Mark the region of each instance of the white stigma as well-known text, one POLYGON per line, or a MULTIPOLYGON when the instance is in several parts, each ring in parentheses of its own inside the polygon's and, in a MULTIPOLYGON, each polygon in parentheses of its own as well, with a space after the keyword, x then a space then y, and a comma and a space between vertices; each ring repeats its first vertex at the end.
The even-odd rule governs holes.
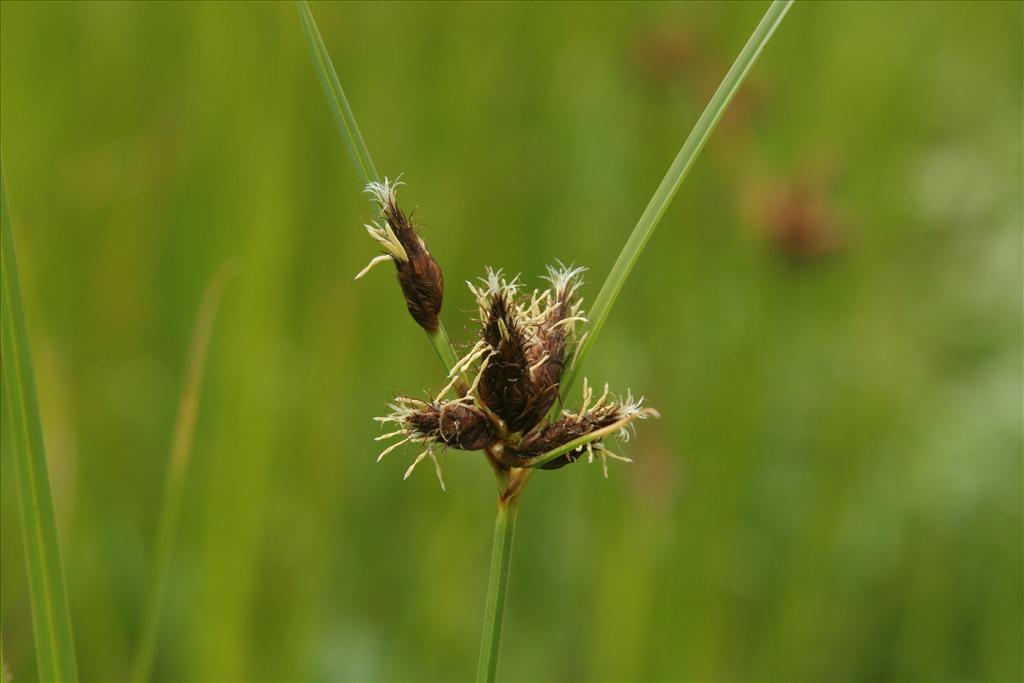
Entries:
MULTIPOLYGON (((407 264, 409 260, 406 250, 397 237, 392 227, 385 218, 378 223, 376 220, 364 225, 370 236, 381 245, 386 253, 373 258, 366 267, 356 275, 354 279, 360 279, 376 266, 393 259, 407 264)), ((404 184, 397 180, 392 183, 386 176, 383 182, 369 182, 364 191, 372 196, 383 211, 386 206, 395 206, 397 201, 396 192, 398 186, 404 184)))
POLYGON ((364 190, 367 194, 371 194, 377 203, 382 207, 389 205, 395 205, 397 202, 397 187, 405 184, 399 180, 400 176, 392 182, 386 176, 383 182, 373 181, 367 184, 364 190))
POLYGON ((587 269, 584 267, 574 267, 571 265, 567 266, 558 261, 558 266, 547 266, 548 275, 543 278, 551 283, 556 298, 561 299, 572 297, 583 281, 581 276, 587 269))

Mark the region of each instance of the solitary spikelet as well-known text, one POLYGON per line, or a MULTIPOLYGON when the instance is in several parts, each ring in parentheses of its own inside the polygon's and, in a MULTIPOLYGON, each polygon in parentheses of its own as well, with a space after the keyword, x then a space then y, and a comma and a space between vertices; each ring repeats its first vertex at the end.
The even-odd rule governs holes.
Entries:
POLYGON ((381 212, 382 219, 366 224, 367 231, 382 247, 385 253, 373 259, 355 278, 360 278, 376 265, 390 260, 395 264, 399 283, 409 311, 415 321, 429 333, 437 333, 439 326, 439 314, 442 306, 444 286, 442 270, 427 249, 425 243, 409 218, 397 203, 397 187, 403 184, 397 180, 392 182, 385 178, 384 182, 371 182, 366 187, 366 192, 371 195, 381 212))

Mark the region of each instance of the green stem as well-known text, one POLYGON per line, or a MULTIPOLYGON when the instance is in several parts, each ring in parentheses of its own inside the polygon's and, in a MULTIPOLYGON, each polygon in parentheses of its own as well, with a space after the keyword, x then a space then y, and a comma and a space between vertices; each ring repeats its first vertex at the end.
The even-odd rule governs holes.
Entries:
POLYGON ((495 682, 497 669, 503 619, 507 596, 512 548, 519 505, 519 496, 517 492, 508 497, 499 497, 495 526, 479 662, 476 681, 495 682))
POLYGON ((450 341, 443 324, 439 322, 439 326, 437 331, 433 333, 427 333, 428 339, 438 357, 447 371, 450 371, 458 360, 458 358, 450 341))

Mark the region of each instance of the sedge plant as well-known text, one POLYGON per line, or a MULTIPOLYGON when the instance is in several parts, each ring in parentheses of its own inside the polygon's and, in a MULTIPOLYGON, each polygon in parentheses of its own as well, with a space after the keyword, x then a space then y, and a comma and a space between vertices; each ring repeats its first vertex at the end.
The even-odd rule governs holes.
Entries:
POLYGON ((476 283, 468 283, 477 303, 478 338, 460 355, 455 352, 439 320, 444 292, 443 272, 398 200, 399 182, 379 177, 306 1, 297 0, 297 7, 315 69, 353 165, 378 214, 365 228, 382 250, 356 278, 377 266, 392 263, 409 313, 427 335, 447 371, 446 385, 425 400, 400 395, 391 402, 389 414, 376 419, 393 428, 377 440, 396 439, 377 459, 406 444, 414 444, 418 452, 405 474, 407 478, 424 459, 431 459, 442 490, 445 484, 436 451, 446 449, 479 450, 494 471, 498 485, 497 510, 476 680, 496 680, 503 616, 507 599, 513 541, 522 491, 535 471, 562 468, 586 456, 587 462, 599 461, 607 477, 609 459, 631 461, 607 448, 606 441, 614 437, 627 441, 637 421, 658 414, 630 393, 613 397, 606 384, 599 394, 584 377, 581 407, 568 411, 569 393, 626 280, 686 176, 737 91, 791 5, 793 0, 773 1, 695 125, 637 223, 587 314, 578 295, 584 268, 560 264, 548 268, 544 288, 528 289, 523 281, 489 268, 476 283))

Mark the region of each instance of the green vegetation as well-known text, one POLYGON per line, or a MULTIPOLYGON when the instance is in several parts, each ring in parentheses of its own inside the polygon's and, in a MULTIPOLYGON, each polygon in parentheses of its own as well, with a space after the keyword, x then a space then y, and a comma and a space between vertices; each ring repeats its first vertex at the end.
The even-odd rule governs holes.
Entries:
MULTIPOLYGON (((645 423, 608 480, 586 463, 534 474, 519 518, 500 673, 505 680, 1022 679, 1022 334, 1022 8, 1017 3, 797 3, 730 106, 638 262, 585 364, 591 383, 644 392, 664 418, 645 423)), ((470 454, 447 454, 443 495, 428 467, 402 482, 409 452, 375 463, 375 417, 392 391, 418 395, 444 378, 384 268, 352 282, 375 249, 361 228, 370 212, 326 106, 293 4, 60 4, 0 2, 0 120, 13 221, 81 678, 126 679, 138 645, 172 434, 198 302, 211 274, 228 257, 239 265, 212 337, 152 672, 155 680, 464 680, 473 677, 494 512, 493 475, 470 454)), ((532 275, 557 258, 590 268, 583 294, 590 305, 672 158, 768 4, 492 4, 311 4, 380 174, 404 174, 403 202, 412 207, 449 281, 443 316, 458 351, 475 333, 463 323, 474 302, 460 283, 492 265, 532 275)), ((0 462, 0 613, 4 660, 20 682, 37 676, 10 429, 4 429, 0 462)))

